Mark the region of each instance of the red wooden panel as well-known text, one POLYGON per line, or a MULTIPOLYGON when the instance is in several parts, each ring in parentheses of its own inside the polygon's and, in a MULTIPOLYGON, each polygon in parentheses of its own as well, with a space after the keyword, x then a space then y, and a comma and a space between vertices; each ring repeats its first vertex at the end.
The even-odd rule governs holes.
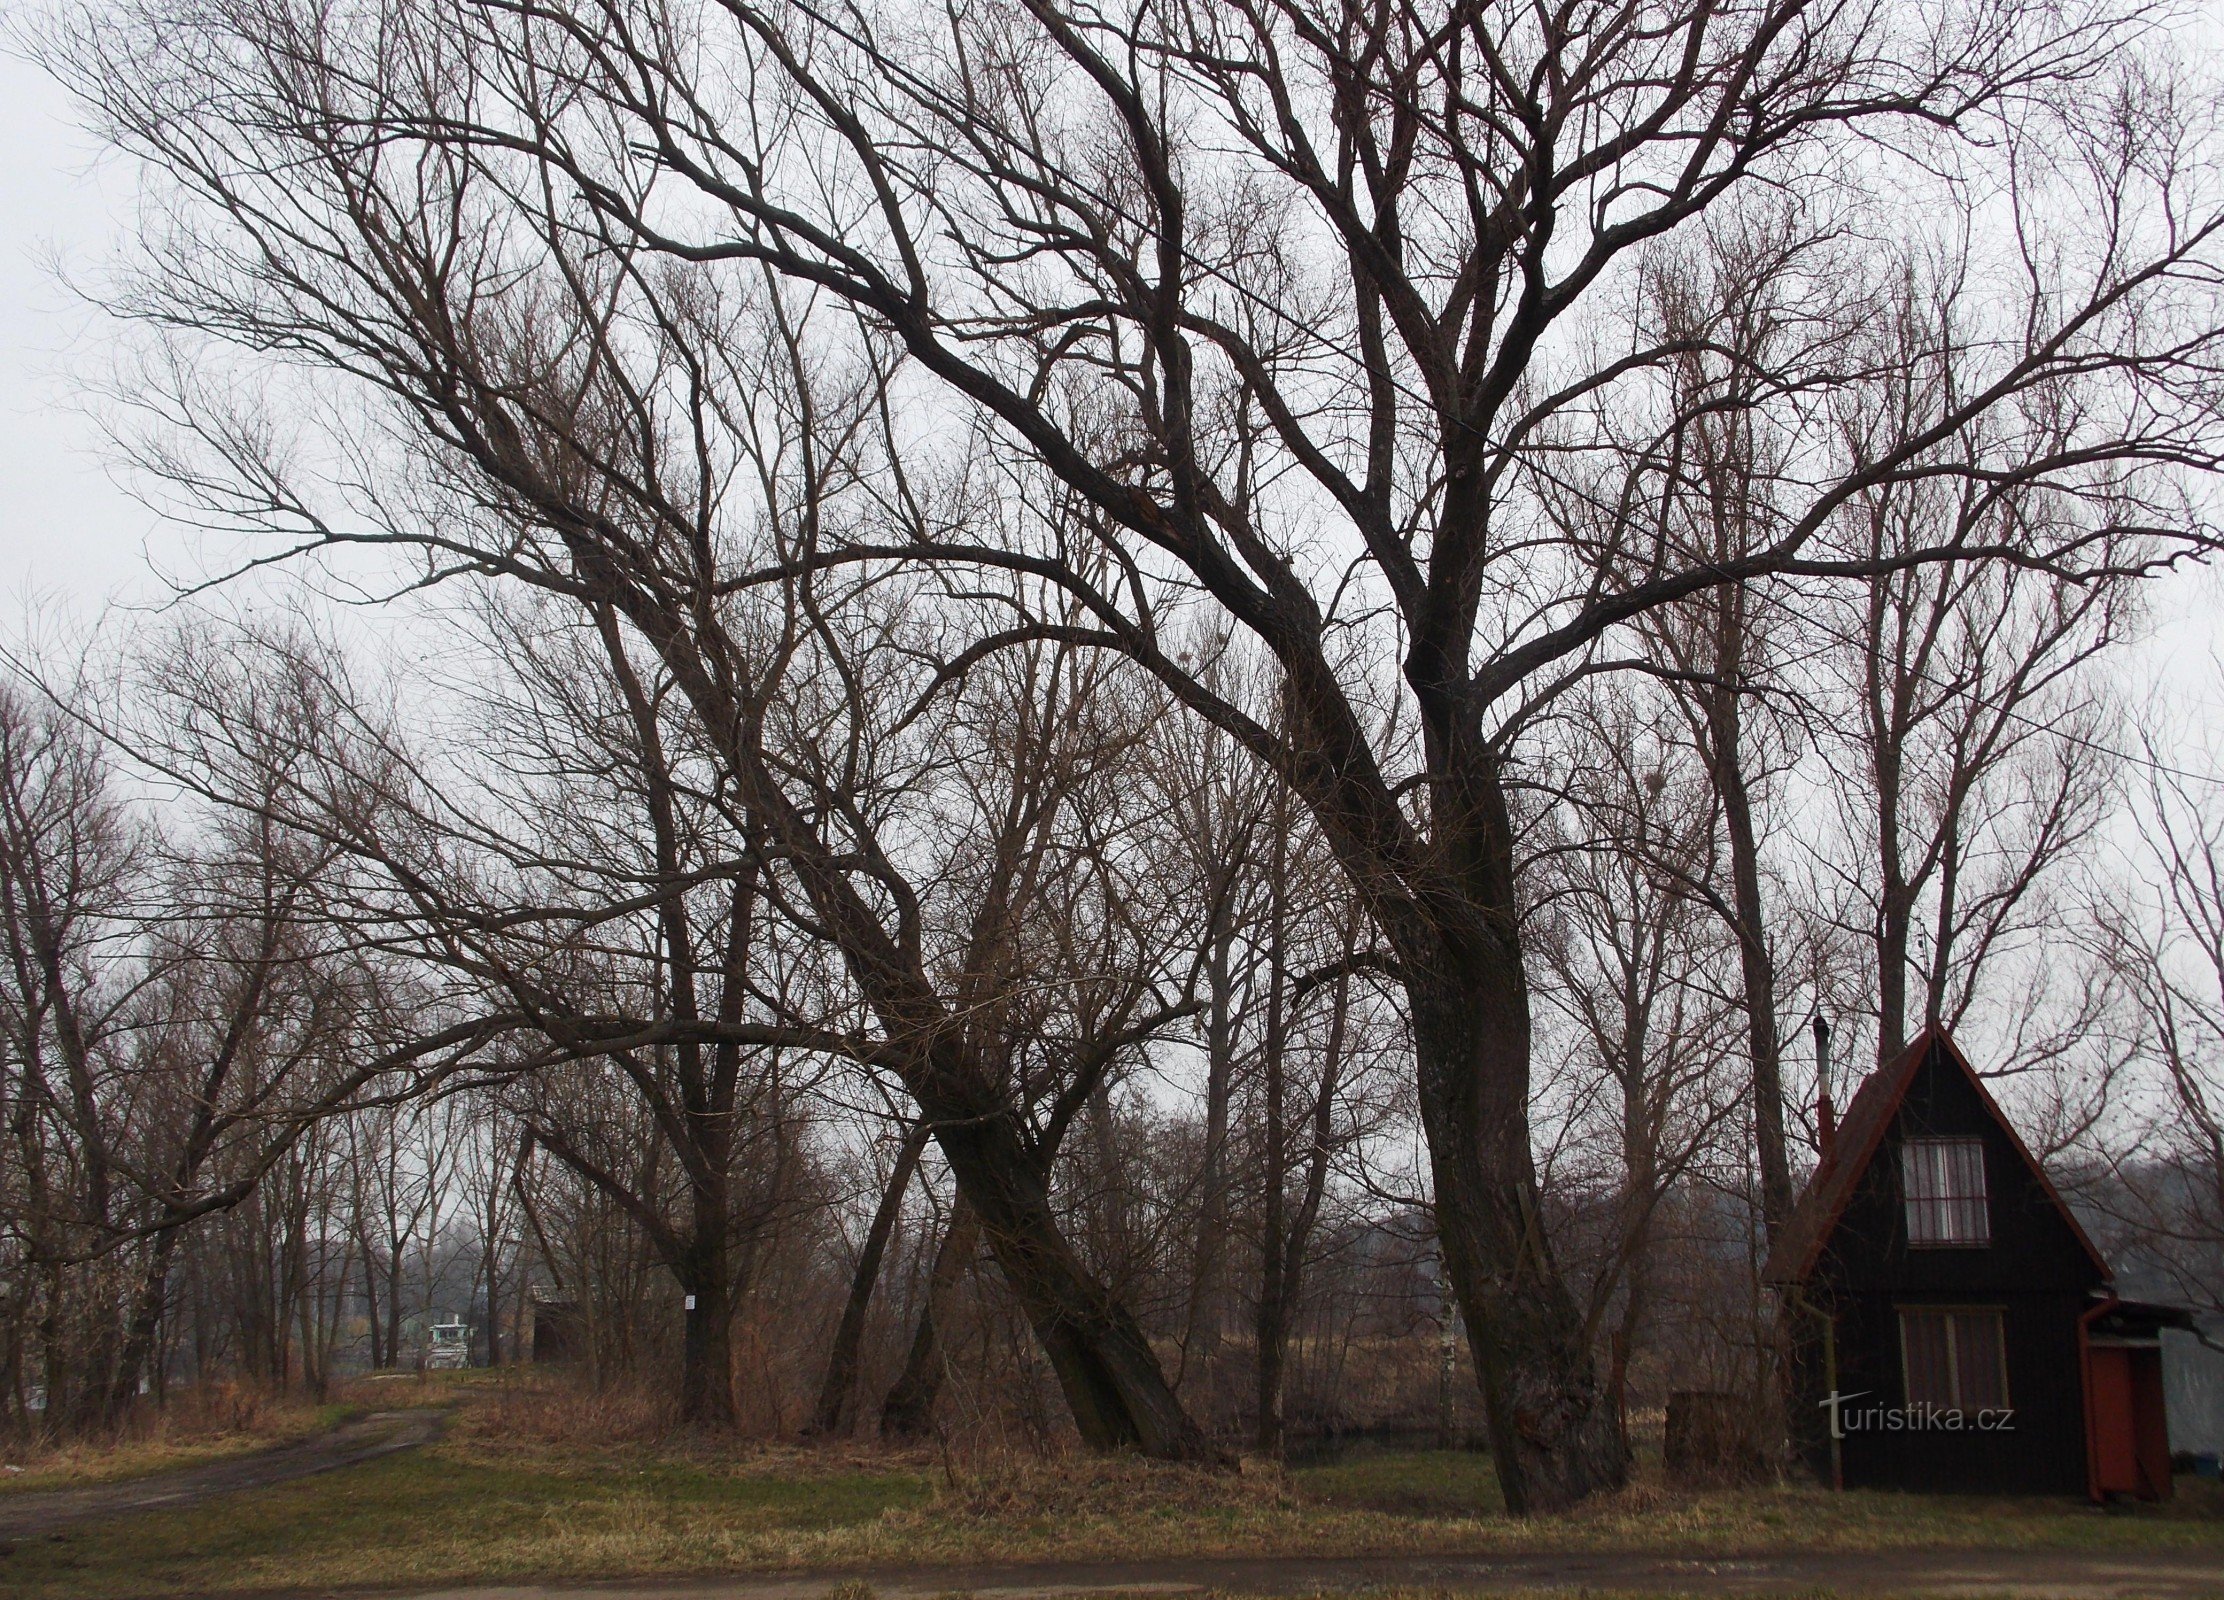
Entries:
POLYGON ((2132 1390, 2135 1452, 2143 1482, 2141 1493, 2147 1498, 2160 1499, 2170 1496, 2171 1482, 2166 1407, 2160 1349, 2127 1350, 2132 1390))
POLYGON ((2098 1490, 2102 1493, 2137 1493, 2141 1485, 2134 1422, 2133 1385, 2128 1351, 2116 1348, 2095 1348, 2089 1352, 2092 1414, 2088 1421, 2093 1435, 2098 1490))
POLYGON ((2094 1459, 2100 1493, 2159 1499, 2169 1494, 2170 1474, 2159 1350, 2105 1347, 2091 1349, 2090 1362, 2094 1459))

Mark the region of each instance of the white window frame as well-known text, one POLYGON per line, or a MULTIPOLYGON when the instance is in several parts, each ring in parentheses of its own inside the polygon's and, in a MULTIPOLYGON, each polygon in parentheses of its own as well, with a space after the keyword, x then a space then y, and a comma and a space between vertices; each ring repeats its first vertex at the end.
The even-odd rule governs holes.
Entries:
POLYGON ((1985 1141, 1975 1137, 1925 1138, 1903 1139, 1900 1152, 1904 1220, 1910 1247, 1924 1249, 1989 1247, 1991 1240, 1985 1141))

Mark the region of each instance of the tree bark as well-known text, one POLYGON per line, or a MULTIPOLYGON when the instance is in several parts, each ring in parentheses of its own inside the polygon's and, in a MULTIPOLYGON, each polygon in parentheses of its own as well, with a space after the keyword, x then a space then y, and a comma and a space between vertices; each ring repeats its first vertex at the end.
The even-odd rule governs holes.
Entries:
POLYGON ((1526 979, 1518 946, 1510 937, 1484 945, 1451 946, 1431 968, 1407 968, 1420 1104, 1429 1146, 1440 1246, 1459 1305, 1486 1403, 1495 1464, 1509 1511, 1520 1514, 1566 1507, 1623 1481, 1628 1463, 1611 1407, 1601 1389, 1580 1313, 1566 1287, 1547 1239, 1529 1135, 1529 1018, 1526 979))

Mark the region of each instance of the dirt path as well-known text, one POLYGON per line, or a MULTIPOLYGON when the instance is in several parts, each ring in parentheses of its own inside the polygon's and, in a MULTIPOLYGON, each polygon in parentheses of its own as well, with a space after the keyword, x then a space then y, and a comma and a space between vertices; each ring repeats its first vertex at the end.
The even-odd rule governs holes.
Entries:
POLYGON ((220 1495, 274 1485, 365 1462, 426 1443, 439 1435, 446 1413, 433 1407, 377 1412, 320 1435, 275 1448, 139 1478, 75 1489, 0 1495, 0 1540, 40 1535, 74 1523, 136 1511, 188 1507, 220 1495))
POLYGON ((1102 1594, 1180 1596, 1210 1592, 1259 1595, 1340 1595, 1392 1587, 1477 1595, 1603 1590, 1666 1594, 1907 1594, 2052 1600, 2119 1600, 2135 1596, 2165 1600, 2224 1595, 2224 1553, 2088 1552, 2008 1550, 1799 1553, 1716 1559, 1619 1554, 1382 1558, 1192 1559, 939 1568, 869 1569, 672 1582, 625 1582, 457 1588, 414 1592, 408 1600, 832 1600, 864 1600, 862 1585, 877 1600, 1066 1600, 1102 1594))

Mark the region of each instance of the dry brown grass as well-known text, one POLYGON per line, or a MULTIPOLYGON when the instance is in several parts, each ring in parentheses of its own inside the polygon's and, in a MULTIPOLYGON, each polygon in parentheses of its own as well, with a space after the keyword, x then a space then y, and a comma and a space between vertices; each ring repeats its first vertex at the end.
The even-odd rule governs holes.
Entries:
POLYGON ((245 1453, 297 1439, 333 1425, 356 1408, 343 1399, 319 1403, 233 1383, 198 1386, 175 1394, 164 1406, 143 1405, 110 1432, 62 1441, 27 1439, 0 1444, 0 1493, 42 1490, 122 1480, 245 1453))
POLYGON ((1636 1550, 1673 1555, 2000 1546, 2224 1551, 2224 1505, 2195 1486, 2175 1507, 2109 1516, 2069 1502, 1827 1493, 1799 1488, 1690 1495, 1643 1483, 1565 1516, 1517 1521, 1498 1514, 1486 1459, 1452 1452, 1383 1453, 1289 1471, 1255 1462, 1239 1473, 1194 1471, 1135 1460, 1040 1455, 983 1444, 895 1453, 860 1445, 737 1444, 676 1430, 661 1406, 637 1396, 549 1393, 526 1382, 428 1382, 421 1396, 468 1395, 443 1443, 419 1452, 190 1510, 146 1515, 23 1546, 0 1560, 0 1587, 27 1600, 120 1600, 127 1596, 689 1575, 771 1568, 826 1569, 1175 1556, 1437 1554, 1636 1550))

